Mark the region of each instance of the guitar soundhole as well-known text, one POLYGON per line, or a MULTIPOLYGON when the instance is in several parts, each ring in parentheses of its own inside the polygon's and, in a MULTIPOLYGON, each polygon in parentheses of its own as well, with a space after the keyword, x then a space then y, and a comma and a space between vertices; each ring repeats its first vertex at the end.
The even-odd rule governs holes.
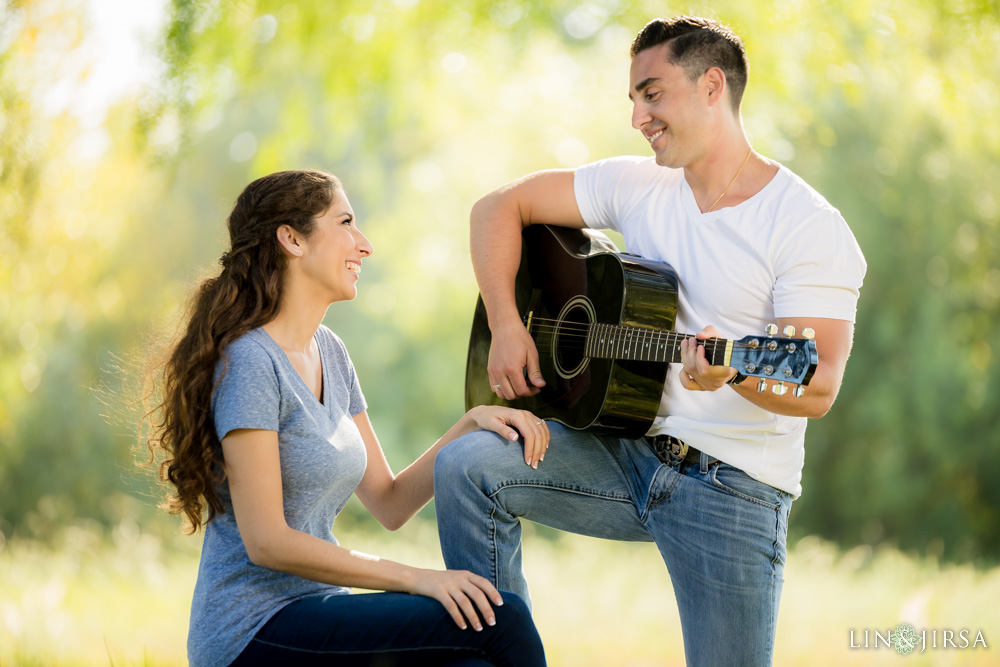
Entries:
POLYGON ((587 296, 579 295, 566 303, 559 314, 552 340, 551 354, 556 371, 561 378, 570 379, 582 373, 586 368, 589 362, 585 347, 590 326, 595 320, 595 310, 587 296))

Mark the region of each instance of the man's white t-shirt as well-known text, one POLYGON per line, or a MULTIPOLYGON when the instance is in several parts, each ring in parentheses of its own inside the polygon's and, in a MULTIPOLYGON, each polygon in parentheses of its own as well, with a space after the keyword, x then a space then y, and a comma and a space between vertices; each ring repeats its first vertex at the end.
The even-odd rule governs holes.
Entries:
MULTIPOLYGON (((658 166, 652 157, 616 157, 577 168, 574 181, 577 204, 588 227, 614 229, 623 235, 629 252, 670 264, 679 276, 679 298, 676 331, 693 334, 713 324, 725 338, 739 339, 747 335, 764 335, 764 327, 782 317, 813 317, 854 321, 859 292, 866 270, 865 259, 850 229, 839 212, 805 182, 784 166, 760 192, 737 206, 702 214, 681 170, 658 166)), ((649 434, 670 434, 764 482, 798 496, 800 492, 807 418, 778 415, 755 406, 727 386, 715 392, 688 391, 681 385, 676 368, 670 368, 658 413, 649 434)))

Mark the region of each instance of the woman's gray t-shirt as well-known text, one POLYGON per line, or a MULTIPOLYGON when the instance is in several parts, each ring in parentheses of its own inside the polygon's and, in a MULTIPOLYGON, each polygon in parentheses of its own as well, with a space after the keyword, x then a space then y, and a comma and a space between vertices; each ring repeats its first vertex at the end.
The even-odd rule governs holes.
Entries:
MULTIPOLYGON (((352 418, 366 409, 366 403, 344 343, 329 329, 321 325, 314 336, 321 354, 323 386, 322 401, 318 401, 280 347, 262 328, 254 329, 228 346, 216 370, 217 388, 213 394, 212 411, 219 440, 235 429, 264 429, 278 432, 284 514, 289 526, 337 545, 332 529, 334 521, 363 477, 367 463, 365 446, 352 418)), ((193 598, 188 639, 188 657, 192 667, 229 665, 269 619, 289 602, 310 594, 350 594, 349 588, 328 585, 255 565, 249 559, 234 518, 227 482, 216 487, 224 509, 206 526, 199 570, 193 598)))

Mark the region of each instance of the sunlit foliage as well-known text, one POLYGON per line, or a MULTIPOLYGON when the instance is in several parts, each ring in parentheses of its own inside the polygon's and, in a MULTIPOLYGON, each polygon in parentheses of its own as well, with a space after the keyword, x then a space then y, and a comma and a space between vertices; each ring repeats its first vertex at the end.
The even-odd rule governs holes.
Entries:
POLYGON ((476 290, 467 251, 467 211, 482 193, 528 171, 649 150, 629 125, 627 44, 645 21, 659 14, 696 13, 718 17, 745 36, 752 65, 743 118, 756 148, 795 169, 846 215, 870 265, 860 305, 854 352, 838 404, 830 415, 810 426, 803 496, 793 510, 792 531, 817 533, 849 544, 887 542, 957 558, 1000 556, 1000 424, 994 410, 1000 399, 1000 268, 1000 126, 1000 30, 996 3, 877 0, 862 2, 685 3, 593 1, 451 3, 441 0, 172 2, 162 44, 165 71, 140 95, 121 100, 99 119, 74 113, 72 85, 86 78, 87 6, 66 1, 0 2, 0 531, 44 534, 48 527, 84 516, 112 522, 139 510, 127 499, 146 487, 131 467, 127 391, 117 407, 118 423, 107 425, 94 391, 113 359, 153 350, 146 336, 170 332, 196 279, 216 269, 228 207, 246 181, 279 168, 324 167, 340 175, 376 252, 364 270, 358 302, 332 307, 327 320, 352 349, 380 437, 397 469, 428 445, 461 411, 464 350, 476 290))

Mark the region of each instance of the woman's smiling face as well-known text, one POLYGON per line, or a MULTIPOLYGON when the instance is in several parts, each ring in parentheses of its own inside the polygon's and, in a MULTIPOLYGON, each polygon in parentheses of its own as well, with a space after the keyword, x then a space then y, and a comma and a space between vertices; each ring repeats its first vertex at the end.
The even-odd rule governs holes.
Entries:
POLYGON ((354 299, 357 294, 356 284, 359 278, 363 258, 372 255, 373 247, 357 226, 354 212, 345 194, 340 192, 326 211, 315 219, 313 231, 305 241, 302 268, 329 296, 331 302, 354 299))

